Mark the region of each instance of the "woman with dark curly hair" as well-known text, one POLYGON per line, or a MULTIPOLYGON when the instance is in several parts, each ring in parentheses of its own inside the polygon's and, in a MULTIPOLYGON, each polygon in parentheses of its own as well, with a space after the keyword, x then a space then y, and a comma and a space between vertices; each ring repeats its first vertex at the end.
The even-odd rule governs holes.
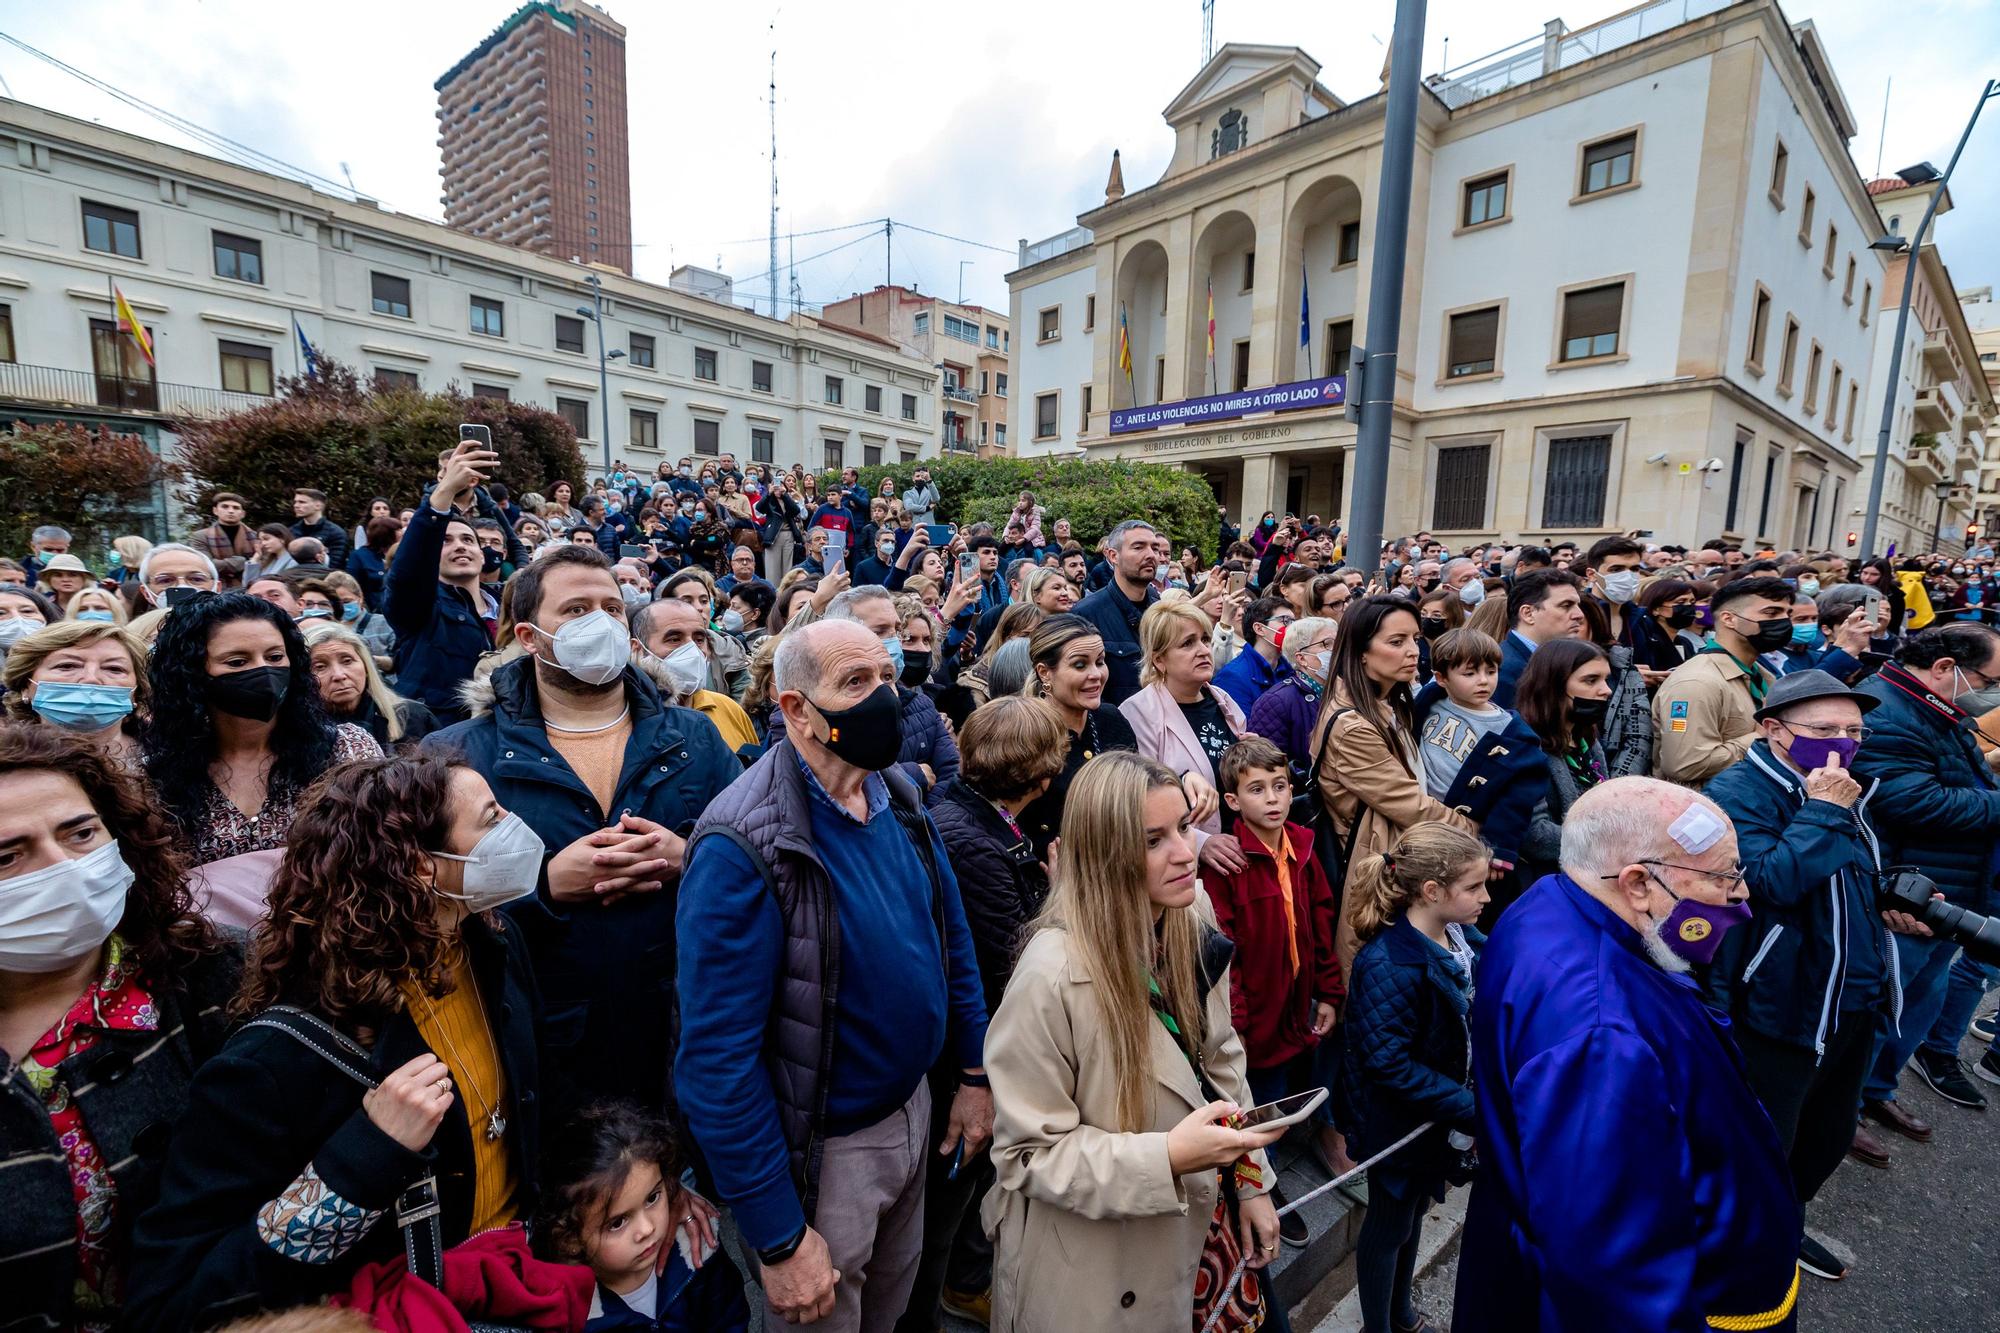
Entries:
POLYGON ((0 1174, 7 1206, 0 1208, 0 1284, 7 1318, 43 1328, 101 1330, 119 1322, 129 1264, 132 1222, 156 1197, 167 1131, 187 1105, 192 1072, 223 1045, 227 1005, 242 970, 241 946, 219 937, 194 910, 174 828, 156 809, 142 781, 87 739, 49 725, 0 724, 0 1174))
POLYGON ((191 863, 199 868, 230 861, 199 876, 211 896, 206 911, 219 920, 248 927, 261 913, 262 896, 304 791, 334 765, 350 759, 380 756, 380 748, 362 727, 331 723, 323 710, 309 654, 298 629, 278 608, 242 593, 190 599, 173 610, 158 633, 151 659, 153 710, 142 738, 147 774, 191 844, 191 863))
POLYGON ((159 1202, 139 1227, 130 1302, 135 1328, 204 1328, 237 1313, 311 1303, 348 1286, 358 1268, 405 1252, 394 1207, 406 1191, 421 1190, 438 1203, 436 1240, 444 1248, 533 1212, 543 1106, 558 1100, 537 1065, 538 1001, 522 939, 493 908, 534 893, 544 846, 524 821, 501 808, 484 779, 459 761, 426 755, 358 761, 339 768, 307 795, 296 815, 233 1011, 249 1020, 195 1077, 191 1105, 168 1154, 159 1202), (366 1087, 308 1041, 336 1049, 371 1081, 366 1087))

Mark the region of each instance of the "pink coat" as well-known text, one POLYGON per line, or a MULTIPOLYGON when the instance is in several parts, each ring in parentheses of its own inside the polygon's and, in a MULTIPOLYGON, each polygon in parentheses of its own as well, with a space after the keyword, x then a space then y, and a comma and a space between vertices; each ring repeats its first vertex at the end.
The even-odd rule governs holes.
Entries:
MULTIPOLYGON (((1212 780, 1214 768, 1182 711, 1164 684, 1157 680, 1123 702, 1119 709, 1134 730, 1138 752, 1182 774, 1191 770, 1212 780)), ((1205 687, 1219 705, 1230 727, 1240 738, 1247 730, 1243 711, 1231 697, 1211 684, 1205 687)), ((1218 810, 1196 826, 1203 835, 1215 835, 1222 831, 1219 801, 1218 810)))

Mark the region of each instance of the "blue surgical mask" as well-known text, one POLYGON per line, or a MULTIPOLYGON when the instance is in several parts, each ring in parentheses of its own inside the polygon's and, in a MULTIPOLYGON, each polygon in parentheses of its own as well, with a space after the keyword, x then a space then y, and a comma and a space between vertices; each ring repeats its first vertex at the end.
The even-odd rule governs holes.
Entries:
POLYGON ((94 732, 119 722, 133 711, 133 688, 97 684, 51 681, 36 683, 30 705, 45 721, 67 730, 94 732))
POLYGON ((1820 638, 1819 626, 1815 623, 1800 623, 1793 626, 1791 640, 1794 647, 1806 648, 1816 646, 1820 638))
POLYGON ((363 612, 363 604, 358 602, 343 603, 341 619, 348 622, 359 621, 363 612))
POLYGON ((328 608, 317 606, 310 606, 302 609, 298 620, 307 620, 325 618, 331 618, 331 612, 328 608))
POLYGON ((899 636, 892 636, 882 641, 886 649, 898 680, 901 678, 905 664, 905 659, 903 645, 899 636))
POLYGON ((115 617, 112 612, 98 609, 91 609, 78 612, 76 619, 82 622, 105 623, 115 623, 115 617))

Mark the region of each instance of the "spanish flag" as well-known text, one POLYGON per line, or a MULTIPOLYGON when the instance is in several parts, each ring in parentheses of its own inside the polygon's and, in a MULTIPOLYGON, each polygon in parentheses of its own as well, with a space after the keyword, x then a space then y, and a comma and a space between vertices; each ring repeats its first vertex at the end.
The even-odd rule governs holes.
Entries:
POLYGON ((1216 327, 1213 294, 1212 274, 1207 281, 1207 307, 1206 352, 1211 374, 1211 393, 1216 392, 1215 337, 1216 327))
POLYGON ((149 366, 155 366, 154 354, 144 328, 121 291, 113 284, 113 299, 118 331, 131 337, 149 366))
MULTIPOLYGON (((1118 368, 1128 376, 1128 390, 1132 389, 1132 357, 1125 305, 1121 302, 1119 311, 1118 368)), ((1136 394, 1134 389, 1134 403, 1136 406, 1136 394)))

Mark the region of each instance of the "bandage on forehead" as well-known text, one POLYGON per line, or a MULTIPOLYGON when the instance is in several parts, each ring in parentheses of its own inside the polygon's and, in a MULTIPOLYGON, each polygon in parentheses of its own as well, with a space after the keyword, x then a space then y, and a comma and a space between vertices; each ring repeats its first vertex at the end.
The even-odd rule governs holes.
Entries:
POLYGON ((1696 803, 1683 812, 1669 827, 1668 835, 1690 855, 1699 855, 1714 845, 1728 830, 1728 822, 1704 805, 1696 803))

